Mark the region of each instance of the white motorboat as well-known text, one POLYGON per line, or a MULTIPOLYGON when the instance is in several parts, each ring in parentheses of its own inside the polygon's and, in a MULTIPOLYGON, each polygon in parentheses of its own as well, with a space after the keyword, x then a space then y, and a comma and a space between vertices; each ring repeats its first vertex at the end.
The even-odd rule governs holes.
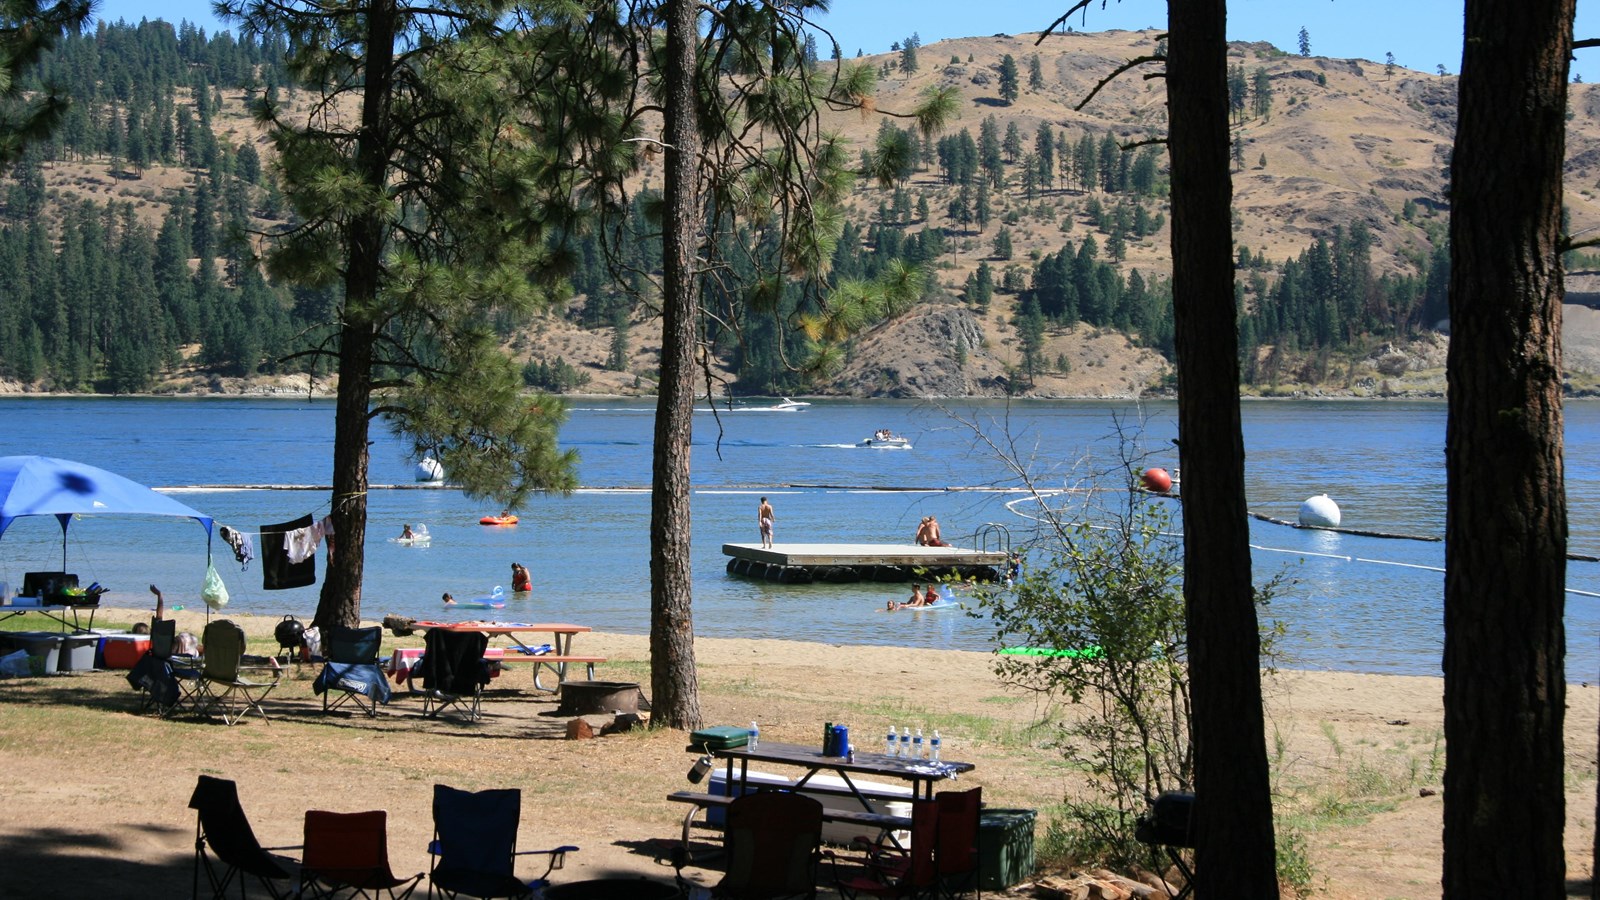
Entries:
POLYGON ((880 429, 870 437, 857 443, 858 447, 878 449, 903 449, 908 450, 912 449, 912 445, 908 438, 895 434, 887 429, 880 429))
POLYGON ((793 411, 812 405, 808 402, 804 401, 795 401, 789 398, 784 397, 781 402, 770 408, 775 411, 793 411))

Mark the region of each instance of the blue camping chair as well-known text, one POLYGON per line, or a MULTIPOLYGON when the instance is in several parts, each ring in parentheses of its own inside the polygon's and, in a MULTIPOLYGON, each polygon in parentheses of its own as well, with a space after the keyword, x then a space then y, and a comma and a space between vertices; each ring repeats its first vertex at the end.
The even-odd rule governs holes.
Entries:
POLYGON ((336 627, 328 630, 323 642, 327 661, 312 685, 314 693, 322 696, 324 713, 349 703, 371 716, 376 716, 378 704, 387 704, 392 690, 378 662, 382 633, 381 626, 363 628, 336 627))
POLYGON ((521 798, 520 789, 492 789, 473 793, 435 784, 433 805, 434 839, 428 848, 433 860, 429 876, 429 897, 437 889, 444 897, 525 898, 546 886, 550 871, 562 867, 565 854, 580 849, 566 844, 550 850, 516 851, 521 798), (515 857, 538 854, 549 856, 545 872, 537 879, 527 883, 514 876, 515 857))

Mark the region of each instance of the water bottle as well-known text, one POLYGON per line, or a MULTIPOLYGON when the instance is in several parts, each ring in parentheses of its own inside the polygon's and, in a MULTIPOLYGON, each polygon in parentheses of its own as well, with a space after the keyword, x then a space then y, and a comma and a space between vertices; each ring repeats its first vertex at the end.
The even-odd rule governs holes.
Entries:
POLYGON ((911 757, 919 760, 923 758, 924 744, 924 740, 921 727, 916 730, 913 740, 913 756, 911 757))
POLYGON ((748 744, 750 748, 754 749, 758 746, 760 733, 757 722, 753 720, 750 724, 748 744))
POLYGON ((911 750, 911 740, 912 736, 910 727, 906 726, 902 730, 900 737, 899 748, 899 756, 902 758, 910 758, 911 750))
POLYGON ((939 730, 935 729, 931 741, 931 761, 939 761, 941 757, 941 738, 939 730))
POLYGON ((897 735, 895 727, 891 725, 886 737, 885 751, 885 755, 892 757, 896 754, 897 740, 897 735))

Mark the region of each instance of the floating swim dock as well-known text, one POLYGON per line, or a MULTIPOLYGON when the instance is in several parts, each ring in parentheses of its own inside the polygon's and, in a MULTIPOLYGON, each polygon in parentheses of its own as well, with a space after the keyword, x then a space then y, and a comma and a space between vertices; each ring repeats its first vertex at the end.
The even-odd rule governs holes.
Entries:
POLYGON ((722 552, 730 558, 726 567, 729 574, 791 584, 816 582, 845 583, 862 581, 903 582, 953 577, 965 580, 997 581, 1008 556, 1004 551, 987 551, 964 548, 890 544, 796 543, 777 544, 769 550, 757 544, 726 543, 722 552))

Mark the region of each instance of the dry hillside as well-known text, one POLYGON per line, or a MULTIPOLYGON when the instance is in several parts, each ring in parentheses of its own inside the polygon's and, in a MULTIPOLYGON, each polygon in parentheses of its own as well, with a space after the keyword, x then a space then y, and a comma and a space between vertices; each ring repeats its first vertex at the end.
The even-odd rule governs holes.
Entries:
MULTIPOLYGON (((1280 263, 1335 229, 1362 220, 1374 236, 1373 261, 1383 271, 1409 273, 1431 250, 1427 230, 1443 225, 1456 79, 1368 61, 1295 56, 1263 43, 1235 43, 1229 61, 1251 75, 1264 68, 1272 85, 1271 114, 1237 124, 1244 163, 1234 174, 1237 243, 1280 263)), ((1028 202, 1011 168, 1012 184, 994 196, 995 219, 985 231, 954 229, 950 250, 937 265, 938 290, 926 305, 857 339, 845 371, 819 391, 864 396, 995 395, 1008 390, 1007 370, 1021 361, 1010 320, 1014 295, 999 293, 986 315, 961 303, 961 284, 986 257, 998 276, 1008 265, 1030 272, 1034 260, 1094 231, 1083 211, 1089 194, 1057 185, 1028 202), (1016 252, 1009 263, 990 257, 993 234, 1002 219, 1009 221, 1016 252)), ((1056 34, 1037 44, 1037 34, 964 38, 921 46, 919 71, 907 77, 897 71, 880 80, 877 103, 882 111, 906 111, 933 85, 959 88, 962 111, 947 133, 977 129, 991 115, 1002 130, 1015 121, 1029 149, 1041 122, 1073 137, 1112 130, 1125 144, 1162 136, 1166 117, 1161 81, 1141 79, 1137 70, 1113 81, 1080 110, 1075 108, 1103 77, 1127 59, 1155 52, 1158 31, 1056 34), (1000 63, 1008 53, 1019 63, 1021 95, 1009 105, 999 97, 1000 63), (1044 87, 1028 88, 1030 57, 1039 55, 1044 87)), ((1129 396, 1162 388, 1170 368, 1159 356, 1121 337, 1081 326, 1048 334, 1044 356, 1056 371, 1039 377, 1031 392, 1044 396, 1129 396)), ((585 392, 649 393, 659 340, 655 321, 643 317, 633 325, 629 372, 607 372, 600 366, 610 347, 609 329, 584 331, 553 312, 512 343, 520 355, 564 358, 591 376, 585 392)), ((155 168, 138 176, 111 174, 103 162, 51 163, 45 177, 55 198, 129 199, 153 222, 192 173, 155 168)), ((1282 390, 1368 394, 1439 391, 1436 347, 1383 348, 1337 367, 1326 384, 1287 386, 1282 390)), ((1568 148, 1568 203, 1574 235, 1600 230, 1600 96, 1591 85, 1573 85, 1568 148)), ((231 143, 253 142, 265 159, 271 152, 247 116, 243 92, 232 92, 213 122, 231 143)), ((1129 244, 1123 272, 1138 269, 1146 278, 1170 273, 1166 228, 1129 244)), ((1569 359, 1583 385, 1592 384, 1600 349, 1588 317, 1575 315, 1569 359)), ((927 200, 930 225, 945 226, 951 192, 934 166, 916 172, 906 190, 927 200)), ((826 123, 863 147, 870 144, 882 117, 841 112, 826 123)), ((855 220, 865 226, 887 193, 863 179, 850 202, 855 220)), ((888 54, 861 60, 876 67, 899 58, 888 54)), ((182 383, 202 390, 207 379, 189 374, 182 383)))

